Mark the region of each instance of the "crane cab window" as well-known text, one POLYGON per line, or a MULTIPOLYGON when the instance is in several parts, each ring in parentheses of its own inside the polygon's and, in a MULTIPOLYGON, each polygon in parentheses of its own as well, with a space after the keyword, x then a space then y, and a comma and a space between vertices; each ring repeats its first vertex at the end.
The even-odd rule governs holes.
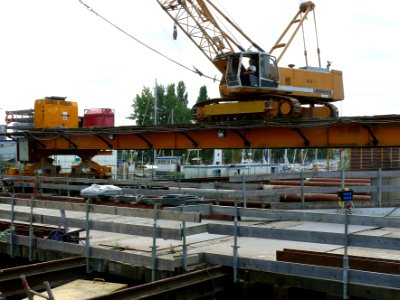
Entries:
POLYGON ((258 64, 257 66, 258 58, 258 53, 251 53, 252 55, 248 53, 236 53, 228 55, 227 60, 228 58, 227 65, 226 82, 229 87, 252 86, 256 87, 259 86, 258 71, 258 64), (249 71, 250 64, 250 60, 253 60, 255 71, 251 74, 247 71, 249 71))
POLYGON ((253 54, 255 55, 243 55, 241 61, 240 77, 241 85, 244 86, 258 87, 260 85, 259 78, 259 63, 258 65, 259 59, 258 54, 253 54))
POLYGON ((227 70, 226 76, 227 84, 227 85, 231 87, 235 86, 239 86, 241 85, 239 76, 240 72, 241 65, 240 60, 240 56, 236 55, 235 55, 228 57, 227 70))
POLYGON ((267 54, 260 54, 259 67, 260 72, 259 70, 260 83, 261 87, 277 87, 278 85, 279 79, 279 75, 278 68, 276 63, 275 58, 267 54))
POLYGON ((279 80, 279 74, 277 65, 274 57, 266 53, 252 52, 247 52, 243 53, 235 53, 228 56, 226 79, 229 87, 245 86, 254 87, 277 87, 279 80))

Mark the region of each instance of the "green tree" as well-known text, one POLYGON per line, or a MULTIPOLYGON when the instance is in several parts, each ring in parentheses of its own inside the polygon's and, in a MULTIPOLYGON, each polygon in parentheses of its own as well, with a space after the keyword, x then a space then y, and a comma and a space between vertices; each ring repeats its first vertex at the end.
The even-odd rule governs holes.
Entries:
POLYGON ((207 87, 206 86, 202 86, 199 91, 199 95, 197 99, 197 103, 202 101, 207 100, 209 99, 207 91, 207 87))
POLYGON ((154 97, 152 91, 148 87, 144 87, 140 95, 137 94, 131 106, 133 108, 133 112, 128 118, 136 121, 136 125, 147 125, 154 124, 154 97))
POLYGON ((188 103, 188 95, 186 91, 186 87, 183 81, 180 81, 176 90, 175 84, 169 84, 166 88, 162 85, 157 85, 154 94, 149 87, 144 87, 140 95, 137 94, 133 102, 132 107, 134 111, 129 117, 130 119, 135 120, 138 125, 151 125, 156 124, 160 125, 169 124, 186 124, 191 122, 191 110, 187 107, 188 103))
POLYGON ((188 106, 188 94, 186 90, 186 87, 183 81, 179 81, 178 84, 177 89, 177 93, 178 101, 181 103, 186 107, 188 106))
MULTIPOLYGON (((156 93, 155 91, 156 96, 157 97, 153 98, 154 103, 155 101, 157 118, 155 123, 153 124, 161 125, 168 124, 168 117, 170 109, 170 107, 169 103, 168 98, 171 98, 171 95, 166 94, 166 88, 162 85, 157 85, 156 88, 156 93)), ((167 87, 168 90, 171 87, 167 87)))

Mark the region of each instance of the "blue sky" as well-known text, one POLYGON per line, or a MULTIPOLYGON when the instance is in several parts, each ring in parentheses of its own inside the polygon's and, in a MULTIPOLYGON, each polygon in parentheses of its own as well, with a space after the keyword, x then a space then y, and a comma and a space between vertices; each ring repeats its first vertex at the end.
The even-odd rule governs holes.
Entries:
MULTIPOLYGON (((85 108, 114 107, 118 126, 130 124, 125 118, 131 113, 132 99, 145 87, 152 87, 157 82, 165 85, 183 80, 187 86, 191 105, 195 102, 200 86, 207 85, 210 97, 218 97, 218 85, 210 80, 191 73, 159 56, 120 32, 90 12, 77 0, 20 0, 0 2, 0 35, 2 40, 0 50, 0 78, 1 82, 0 97, 0 113, 4 115, 4 111, 32 108, 35 100, 47 96, 67 96, 69 100, 78 101, 81 114, 85 108)), ((400 98, 398 68, 400 64, 397 58, 400 48, 395 39, 400 34, 400 22, 398 18, 396 2, 391 0, 382 0, 378 3, 372 0, 341 0, 329 1, 315 0, 321 58, 323 67, 327 60, 332 61, 332 69, 343 70, 346 100, 336 104, 342 116, 400 114, 400 98)), ((220 77, 219 73, 195 46, 180 32, 177 41, 172 40, 172 22, 154 0, 139 1, 125 0, 85 0, 87 4, 102 15, 146 44, 188 67, 195 66, 205 74, 220 77)), ((220 5, 243 29, 246 33, 265 49, 269 50, 296 12, 300 1, 296 0, 249 0, 245 1, 219 0, 215 4, 220 5)), ((282 60, 282 64, 293 63, 300 67, 304 63, 301 39, 295 42, 282 60)), ((315 51, 315 45, 308 48, 310 65, 315 64, 316 60, 311 58, 315 51)))

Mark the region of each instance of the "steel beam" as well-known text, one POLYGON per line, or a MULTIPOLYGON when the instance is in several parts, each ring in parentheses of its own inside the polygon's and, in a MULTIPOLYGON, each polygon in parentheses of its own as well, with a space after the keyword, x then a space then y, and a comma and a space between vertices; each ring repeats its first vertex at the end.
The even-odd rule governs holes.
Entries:
MULTIPOLYGON (((343 264, 343 255, 339 254, 293 249, 285 249, 276 252, 277 260, 280 261, 305 264, 317 265, 341 268, 343 264)), ((379 258, 365 257, 350 255, 348 257, 350 269, 362 270, 366 271, 400 275, 400 262, 397 260, 379 258)))
POLYGON ((398 147, 400 143, 400 115, 390 115, 388 116, 358 117, 348 117, 320 120, 281 120, 274 122, 233 123, 225 124, 202 124, 153 126, 145 127, 133 126, 113 127, 107 128, 106 133, 104 129, 87 128, 67 129, 63 130, 60 136, 60 130, 51 129, 31 130, 22 134, 17 132, 13 136, 24 136, 29 142, 29 150, 34 156, 41 152, 62 154, 71 152, 71 144, 79 156, 79 151, 110 149, 192 149, 194 144, 197 148, 205 149, 226 148, 243 148, 243 143, 250 148, 326 148, 379 147, 398 147), (222 137, 215 133, 219 130, 223 130, 226 134, 222 137), (105 146, 103 140, 110 142, 105 146), (112 140, 108 139, 110 135, 114 136, 112 140))
MULTIPOLYGON (((145 254, 141 254, 123 251, 97 247, 90 247, 90 258, 98 259, 102 259, 110 261, 116 261, 128 264, 136 265, 151 268, 151 256, 145 254)), ((84 245, 69 243, 47 239, 35 238, 34 245, 35 243, 35 248, 72 254, 83 256, 85 255, 85 247, 84 245)), ((169 258, 165 256, 160 256, 158 259, 158 269, 160 270, 175 271, 175 269, 181 267, 181 258, 169 258)), ((28 237, 17 235, 15 238, 15 244, 27 247, 29 243, 28 237)), ((7 235, 5 242, 9 242, 9 238, 7 235)))
MULTIPOLYGON (((110 218, 107 220, 91 220, 91 230, 96 230, 117 233, 151 237, 152 235, 152 228, 151 224, 147 225, 141 225, 125 223, 121 222, 120 220, 116 221, 110 218)), ((77 217, 78 216, 65 218, 51 215, 25 212, 17 211, 19 212, 15 212, 15 220, 25 222, 29 222, 32 216, 32 222, 60 226, 64 226, 80 228, 86 228, 85 216, 77 217)), ((158 238, 181 240, 182 236, 182 232, 181 228, 169 228, 161 226, 158 230, 158 238)), ((207 224, 201 224, 199 225, 193 226, 186 228, 186 234, 191 235, 207 231, 207 224)), ((10 219, 12 213, 6 208, 0 208, 0 218, 6 219, 10 219)))
MULTIPOLYGON (((335 245, 341 246, 345 244, 345 235, 338 233, 298 230, 290 229, 277 229, 254 226, 242 226, 238 227, 238 236, 245 237, 268 239, 285 240, 301 242, 315 243, 335 245)), ((353 234, 348 236, 349 240, 349 246, 382 249, 398 250, 398 246, 400 242, 399 238, 380 237, 356 235, 353 234)), ((215 224, 210 223, 208 226, 208 231, 210 234, 231 235, 234 229, 233 225, 215 224)))
MULTIPOLYGON (((256 270, 281 274, 305 277, 309 277, 333 281, 342 281, 342 269, 322 266, 318 266, 274 261, 259 260, 251 258, 240 257, 238 262, 239 268, 244 269, 256 270)), ((355 270, 349 270, 349 284, 355 284, 377 286, 388 289, 395 289, 398 293, 398 288, 400 285, 400 276, 396 275, 370 272, 355 270)), ((228 255, 214 254, 205 252, 203 257, 205 261, 211 264, 220 264, 232 267, 232 257, 228 255)))
MULTIPOLYGON (((333 280, 325 280, 320 278, 299 276, 298 276, 254 270, 246 269, 239 270, 239 278, 245 282, 255 282, 278 286, 295 287, 301 289, 313 290, 314 291, 325 293, 333 297, 326 297, 326 299, 342 299, 342 282, 333 280)), ((369 285, 349 284, 349 292, 350 296, 368 299, 400 299, 400 293, 398 289, 389 289, 375 285, 369 285)))
MULTIPOLYGON (((147 209, 124 207, 100 205, 91 204, 89 208, 89 213, 96 213, 121 216, 132 217, 147 218, 151 219, 153 217, 152 212, 147 209)), ((66 202, 46 201, 35 199, 35 208, 60 209, 74 211, 85 212, 85 203, 66 202)), ((158 218, 164 220, 169 220, 193 222, 197 223, 201 222, 201 214, 197 213, 189 212, 188 213, 176 211, 169 211, 163 210, 159 212, 158 218)), ((15 199, 15 205, 20 206, 24 206, 26 207, 30 205, 28 199, 15 199)), ((13 199, 0 196, 0 203, 11 204, 13 199)))
MULTIPOLYGON (((248 208, 238 207, 238 215, 241 217, 256 218, 273 221, 297 221, 320 222, 340 224, 345 224, 344 214, 328 212, 327 213, 319 212, 303 211, 272 209, 248 208)), ((349 224, 352 225, 371 226, 378 227, 400 227, 400 219, 397 217, 385 217, 362 215, 358 215, 352 214, 349 219, 349 224)), ((221 215, 234 216, 234 208, 230 206, 223 206, 217 205, 205 204, 203 205, 194 205, 182 207, 174 207, 166 208, 166 210, 177 210, 185 212, 193 212, 200 213, 203 215, 221 215)))

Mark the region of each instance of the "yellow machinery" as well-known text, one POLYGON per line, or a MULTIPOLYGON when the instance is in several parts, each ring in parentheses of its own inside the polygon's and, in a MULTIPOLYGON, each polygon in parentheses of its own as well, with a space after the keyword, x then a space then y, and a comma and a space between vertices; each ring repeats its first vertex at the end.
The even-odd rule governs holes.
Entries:
POLYGON ((34 112, 34 127, 37 128, 77 128, 79 123, 78 110, 78 106, 76 102, 66 101, 64 97, 47 97, 44 99, 40 99, 35 101, 34 112))
MULTIPOLYGON (((73 101, 66 101, 66 97, 57 97, 53 96, 35 100, 34 109, 11 111, 6 111, 6 123, 16 129, 21 130, 29 129, 33 128, 37 129, 48 128, 59 128, 66 129, 79 127, 78 104, 73 101)), ((61 169, 60 166, 53 164, 54 159, 47 157, 48 154, 35 156, 33 160, 25 163, 22 172, 15 168, 9 170, 7 175, 17 175, 34 176, 38 175, 49 176, 69 176, 80 177, 103 178, 109 178, 112 176, 110 167, 100 165, 90 160, 97 152, 89 154, 82 155, 82 163, 72 166, 71 174, 60 174, 61 169)))
POLYGON ((10 111, 6 111, 6 123, 9 124, 13 123, 13 127, 20 129, 35 128, 77 128, 79 124, 78 107, 77 102, 67 101, 65 97, 57 97, 53 96, 51 97, 46 97, 43 99, 39 99, 35 100, 34 109, 10 111))
POLYGON ((287 49, 310 12, 314 12, 315 5, 310 1, 301 3, 298 11, 271 50, 267 52, 254 42, 234 23, 227 17, 209 0, 157 0, 164 11, 173 19, 175 24, 192 40, 200 50, 216 67, 223 74, 219 85, 221 99, 210 99, 196 104, 192 110, 194 118, 198 121, 226 121, 283 118, 329 118, 338 116, 337 108, 330 103, 344 99, 342 72, 337 70, 330 70, 330 62, 325 69, 321 67, 318 48, 319 67, 309 67, 306 57, 306 67, 296 68, 292 64, 287 67, 278 67, 278 63, 287 49), (234 30, 256 50, 249 51, 229 34, 234 30), (254 61, 257 68, 256 74, 243 74, 250 58, 254 61), (222 29, 221 18, 233 28, 225 31, 222 29), (271 54, 277 49, 281 49, 281 54, 276 57, 271 54))
POLYGON ((71 170, 71 177, 77 177, 103 179, 108 179, 112 177, 112 170, 110 166, 101 165, 89 159, 84 159, 86 160, 82 160, 79 164, 76 164, 72 165, 71 170))
POLYGON ((101 165, 89 159, 84 159, 80 163, 71 165, 71 173, 60 173, 61 169, 60 166, 53 164, 54 159, 50 158, 42 158, 42 159, 27 163, 24 166, 21 174, 19 168, 9 168, 6 174, 9 176, 17 175, 30 176, 56 176, 75 177, 86 178, 107 179, 112 177, 112 171, 111 166, 101 165))

